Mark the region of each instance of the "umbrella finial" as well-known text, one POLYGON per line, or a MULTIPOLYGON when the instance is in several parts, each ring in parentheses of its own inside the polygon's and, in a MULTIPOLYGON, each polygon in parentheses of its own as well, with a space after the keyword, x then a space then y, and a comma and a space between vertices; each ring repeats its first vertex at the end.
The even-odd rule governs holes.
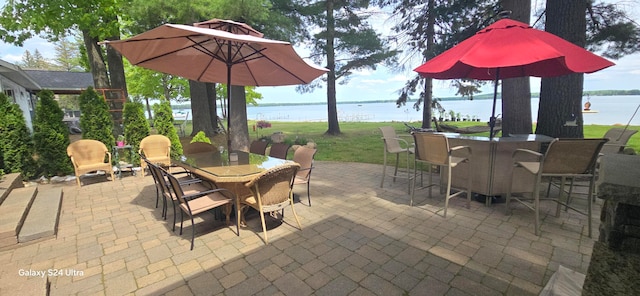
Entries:
POLYGON ((498 17, 501 19, 510 18, 510 16, 512 13, 512 11, 510 10, 503 10, 498 13, 498 17))

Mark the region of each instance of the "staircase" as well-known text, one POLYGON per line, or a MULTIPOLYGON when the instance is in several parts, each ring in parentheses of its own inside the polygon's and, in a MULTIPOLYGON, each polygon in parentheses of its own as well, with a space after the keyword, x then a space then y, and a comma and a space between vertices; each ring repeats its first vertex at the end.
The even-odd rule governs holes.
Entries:
POLYGON ((38 186, 24 188, 22 184, 22 180, 20 174, 7 174, 0 181, 0 250, 11 249, 27 243, 38 241, 55 237, 61 207, 62 195, 62 188, 48 188, 40 191, 38 186))
MULTIPOLYGON (((44 190, 40 190, 37 186, 24 188, 20 174, 8 174, 0 178, 0 251, 18 248, 27 244, 49 239, 55 238, 61 208, 62 194, 62 189, 43 185, 44 190)), ((0 279, 0 295, 49 295, 49 279, 45 276, 22 276, 16 273, 5 273, 0 279)))

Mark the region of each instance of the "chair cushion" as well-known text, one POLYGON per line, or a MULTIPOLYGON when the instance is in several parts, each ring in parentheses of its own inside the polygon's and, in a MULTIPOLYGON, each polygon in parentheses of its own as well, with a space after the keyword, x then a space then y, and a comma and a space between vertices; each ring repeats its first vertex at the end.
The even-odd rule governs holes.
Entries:
MULTIPOLYGON (((219 192, 215 192, 208 195, 204 196, 188 201, 189 208, 191 209, 191 214, 194 215, 201 213, 226 204, 230 204, 231 200, 219 192)), ((189 211, 186 204, 181 204, 180 206, 182 210, 188 213, 189 211)))

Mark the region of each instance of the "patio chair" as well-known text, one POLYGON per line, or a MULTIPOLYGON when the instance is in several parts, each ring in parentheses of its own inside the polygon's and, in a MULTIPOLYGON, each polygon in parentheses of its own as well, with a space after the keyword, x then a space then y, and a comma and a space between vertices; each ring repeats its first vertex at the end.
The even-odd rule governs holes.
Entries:
MULTIPOLYGON (((404 139, 398 137, 393 127, 389 126, 379 127, 382 134, 382 139, 384 143, 383 171, 380 187, 383 188, 384 181, 386 173, 388 154, 395 154, 396 156, 395 168, 393 176, 393 181, 395 182, 397 176, 400 157, 401 153, 403 156, 403 162, 406 157, 406 164, 407 178, 411 181, 411 172, 409 168, 409 163, 410 155, 415 153, 415 148, 404 139)), ((411 184, 409 181, 409 192, 411 184)))
POLYGON ((472 176, 472 170, 466 167, 466 179, 467 183, 466 188, 461 188, 455 193, 451 194, 453 169, 463 163, 467 163, 471 161, 472 152, 470 146, 460 146, 450 147, 448 139, 444 134, 428 133, 415 133, 413 134, 416 147, 415 152, 414 179, 413 177, 410 205, 412 206, 416 188, 415 187, 418 163, 427 163, 429 170, 429 178, 428 185, 422 188, 429 188, 429 197, 432 198, 432 186, 441 186, 446 177, 445 207, 436 211, 444 210, 443 217, 446 218, 449 200, 454 197, 466 193, 467 203, 467 208, 470 208, 472 176), (434 165, 439 168, 441 183, 433 183, 432 177, 433 175, 431 171, 434 165))
POLYGON ((294 185, 305 184, 307 188, 308 202, 309 206, 311 206, 310 197, 310 182, 312 169, 314 168, 314 156, 318 149, 308 148, 304 146, 301 146, 294 151, 293 161, 299 164, 300 168, 297 172, 296 176, 294 180, 294 185))
POLYGON ((626 129, 620 128, 612 128, 607 131, 603 137, 604 138, 609 140, 602 148, 600 154, 611 154, 622 153, 627 144, 629 140, 634 134, 638 132, 637 130, 626 129))
POLYGON ((250 143, 250 153, 265 155, 266 155, 266 150, 268 143, 265 141, 259 140, 255 140, 250 143))
POLYGON ((540 206, 540 200, 551 200, 557 203, 556 212, 556 217, 559 216, 561 205, 573 210, 588 217, 588 233, 590 238, 592 233, 592 195, 594 191, 595 169, 597 159, 601 150, 607 139, 556 139, 549 144, 545 154, 525 149, 517 149, 513 154, 513 163, 514 169, 506 198, 506 206, 507 214, 511 214, 510 202, 512 198, 534 212, 535 226, 535 234, 540 235, 540 220, 539 216, 540 206), (562 198, 565 193, 564 187, 568 179, 572 180, 578 177, 589 179, 589 185, 586 211, 570 206, 567 199, 562 198), (558 197, 540 197, 540 188, 544 178, 560 178, 560 188, 558 197), (533 188, 513 188, 514 178, 517 174, 520 178, 527 175, 533 178, 533 188), (533 193, 530 198, 512 196, 513 193, 533 193), (536 157, 532 161, 531 157, 536 157))
POLYGON ((286 159, 287 154, 290 147, 290 145, 283 143, 275 143, 271 145, 269 153, 269 156, 281 159, 286 159))
POLYGON ((114 181, 114 173, 111 161, 111 154, 105 145, 100 141, 88 139, 83 139, 72 143, 67 148, 67 154, 70 158, 74 168, 77 184, 79 188, 81 185, 80 176, 92 172, 99 171, 103 171, 111 176, 111 181, 114 181))
MULTIPOLYGON (((162 173, 168 180, 174 196, 179 203, 179 207, 181 210, 180 235, 182 235, 183 230, 184 214, 188 215, 192 224, 191 251, 194 247, 195 227, 194 216, 220 207, 224 207, 227 225, 230 225, 230 218, 232 203, 237 200, 232 191, 222 188, 211 189, 201 185, 194 184, 190 184, 186 187, 180 184, 177 178, 163 169, 158 167, 162 173)), ((237 234, 239 237, 239 223, 236 223, 237 229, 237 234)))
POLYGON ((244 210, 248 205, 258 211, 260 216, 265 240, 265 244, 268 244, 268 237, 264 213, 274 213, 280 210, 282 220, 284 217, 284 208, 289 204, 300 230, 302 228, 294 207, 292 190, 293 182, 296 173, 300 166, 295 163, 289 163, 272 168, 261 173, 244 186, 250 189, 253 195, 242 199, 241 204, 241 209, 244 210))
MULTIPOLYGON (((139 151, 138 153, 145 156, 149 162, 153 163, 158 164, 165 167, 170 167, 171 163, 170 152, 171 146, 171 142, 169 138, 163 135, 151 135, 142 139, 140 143, 139 151)), ((144 177, 144 170, 146 166, 146 163, 141 163, 142 173, 144 177)))
MULTIPOLYGON (((162 216, 166 221, 167 213, 167 207, 168 201, 172 201, 173 210, 174 216, 173 229, 175 232, 175 204, 176 198, 171 194, 170 189, 171 191, 170 185, 166 182, 168 182, 162 173, 160 167, 150 162, 142 155, 141 158, 146 164, 149 168, 150 173, 153 177, 156 189, 156 203, 155 207, 157 208, 161 196, 162 198, 162 216)), ((198 178, 194 178, 190 173, 189 175, 183 176, 178 179, 181 185, 195 184, 204 182, 198 178)), ((177 174, 185 173, 186 172, 178 172, 177 174)), ((174 172, 174 176, 177 175, 174 172)))
POLYGON ((218 152, 218 148, 216 147, 211 144, 203 142, 195 142, 187 144, 183 147, 183 151, 184 155, 188 155, 193 154, 211 152, 218 152))

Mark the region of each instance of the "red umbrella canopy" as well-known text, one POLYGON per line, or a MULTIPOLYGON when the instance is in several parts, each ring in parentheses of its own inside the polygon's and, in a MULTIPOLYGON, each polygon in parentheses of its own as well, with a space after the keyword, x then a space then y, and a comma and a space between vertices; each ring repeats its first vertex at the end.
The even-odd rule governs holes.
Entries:
POLYGON ((474 35, 413 70, 425 77, 440 79, 452 79, 465 78, 485 80, 532 76, 539 77, 552 77, 575 73, 591 73, 615 65, 609 61, 548 32, 535 29, 524 23, 509 19, 502 19, 479 31, 474 35), (499 67, 499 78, 495 75, 499 67))

